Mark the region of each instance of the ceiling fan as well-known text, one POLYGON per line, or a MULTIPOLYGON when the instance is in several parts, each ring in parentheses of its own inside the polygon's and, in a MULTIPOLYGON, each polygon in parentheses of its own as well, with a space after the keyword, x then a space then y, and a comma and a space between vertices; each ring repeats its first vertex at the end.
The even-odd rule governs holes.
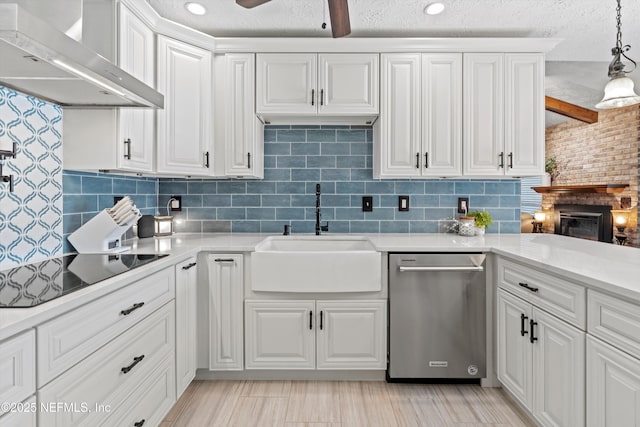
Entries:
MULTIPOLYGON (((351 33, 348 6, 347 0, 328 0, 329 11, 333 38, 337 38, 345 36, 351 33)), ((252 8, 263 4, 271 0, 236 0, 236 3, 241 6, 247 8, 252 8)))

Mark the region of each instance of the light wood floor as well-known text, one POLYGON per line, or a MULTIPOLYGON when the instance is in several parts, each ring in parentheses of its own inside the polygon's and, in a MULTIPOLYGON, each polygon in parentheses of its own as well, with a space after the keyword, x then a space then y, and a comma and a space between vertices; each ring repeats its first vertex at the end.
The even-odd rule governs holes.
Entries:
POLYGON ((394 384, 383 382, 285 381, 194 381, 162 422, 161 427, 235 426, 324 427, 343 427, 444 426, 474 427, 505 426, 535 427, 505 395, 500 389, 484 388, 473 385, 432 385, 394 384))

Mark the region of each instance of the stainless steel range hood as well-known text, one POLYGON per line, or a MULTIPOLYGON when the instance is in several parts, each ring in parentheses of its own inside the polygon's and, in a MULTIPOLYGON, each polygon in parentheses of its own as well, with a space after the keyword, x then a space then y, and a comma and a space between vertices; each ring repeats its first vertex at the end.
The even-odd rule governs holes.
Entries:
POLYGON ((143 107, 164 108, 164 96, 144 83, 130 75, 90 49, 16 3, 0 3, 0 84, 31 95, 68 107, 143 107))

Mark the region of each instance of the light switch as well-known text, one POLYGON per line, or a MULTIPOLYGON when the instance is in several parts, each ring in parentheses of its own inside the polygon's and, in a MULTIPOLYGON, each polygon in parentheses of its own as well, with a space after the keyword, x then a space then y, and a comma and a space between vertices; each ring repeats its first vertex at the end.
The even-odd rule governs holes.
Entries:
POLYGON ((363 196, 362 201, 362 210, 365 212, 372 212, 373 210, 373 200, 372 196, 363 196))

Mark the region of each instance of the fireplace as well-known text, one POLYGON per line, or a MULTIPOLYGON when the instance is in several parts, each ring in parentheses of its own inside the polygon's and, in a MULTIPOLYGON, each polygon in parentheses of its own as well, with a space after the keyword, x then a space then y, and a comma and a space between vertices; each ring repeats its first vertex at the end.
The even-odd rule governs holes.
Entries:
POLYGON ((606 242, 611 243, 613 238, 612 231, 612 227, 611 206, 595 205, 563 205, 559 204, 554 206, 554 233, 558 234, 590 240, 606 242))

